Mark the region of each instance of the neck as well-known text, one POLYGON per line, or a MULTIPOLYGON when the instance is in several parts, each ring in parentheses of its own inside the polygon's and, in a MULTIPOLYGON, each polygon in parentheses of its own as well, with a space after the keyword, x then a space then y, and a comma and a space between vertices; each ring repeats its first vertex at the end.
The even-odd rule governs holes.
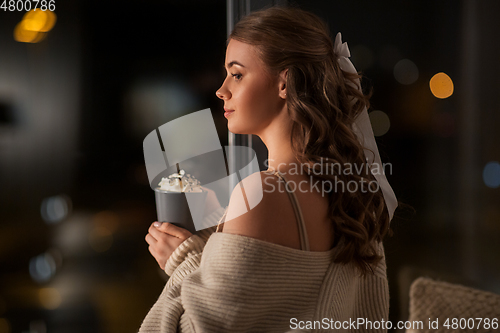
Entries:
POLYGON ((268 171, 279 171, 286 174, 289 169, 296 167, 299 163, 295 157, 292 148, 290 138, 292 123, 288 116, 287 112, 281 112, 280 116, 273 121, 267 128, 257 135, 259 136, 268 149, 268 157, 267 161, 268 171))

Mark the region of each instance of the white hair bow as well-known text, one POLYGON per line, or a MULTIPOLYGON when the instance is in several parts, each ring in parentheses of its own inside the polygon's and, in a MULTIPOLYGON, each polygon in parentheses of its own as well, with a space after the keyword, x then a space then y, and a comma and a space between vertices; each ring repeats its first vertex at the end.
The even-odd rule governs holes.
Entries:
MULTIPOLYGON (((394 212, 398 205, 396 197, 386 177, 384 169, 375 139, 366 107, 363 110, 358 116, 353 125, 353 130, 356 134, 360 142, 364 149, 365 156, 369 167, 372 173, 376 179, 382 191, 386 204, 390 218, 391 220, 393 218, 394 212)), ((357 71, 352 63, 349 59, 350 53, 346 42, 342 43, 340 31, 336 36, 334 44, 334 51, 338 58, 339 66, 343 71, 356 74, 357 71)), ((357 80, 358 88, 359 90, 361 88, 359 80, 357 80)))

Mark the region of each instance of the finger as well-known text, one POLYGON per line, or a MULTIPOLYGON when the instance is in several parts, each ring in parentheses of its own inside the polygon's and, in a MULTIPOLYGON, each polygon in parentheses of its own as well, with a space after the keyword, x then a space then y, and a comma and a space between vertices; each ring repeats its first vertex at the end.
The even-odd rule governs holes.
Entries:
POLYGON ((156 251, 153 246, 149 245, 148 249, 152 256, 155 257, 156 257, 156 251))
POLYGON ((161 260, 158 256, 158 253, 154 247, 153 246, 149 246, 148 249, 151 254, 155 259, 162 270, 164 269, 165 265, 165 264, 162 259, 161 260))
POLYGON ((154 235, 155 232, 159 230, 156 229, 158 228, 153 225, 158 222, 154 222, 156 223, 152 223, 149 228, 148 231, 150 234, 154 235))
POLYGON ((157 260, 158 260, 157 258, 159 254, 157 250, 154 246, 150 245, 148 248, 149 251, 152 256, 157 260))
POLYGON ((149 233, 148 233, 145 238, 146 242, 151 245, 155 245, 157 243, 157 239, 154 237, 149 233))
POLYGON ((185 229, 174 225, 170 223, 166 222, 155 222, 154 225, 159 231, 163 232, 178 238, 185 239, 191 236, 193 234, 192 233, 185 229))
POLYGON ((153 230, 157 230, 157 227, 154 225, 161 222, 155 222, 151 224, 148 230, 149 233, 153 232, 151 231, 153 230))
POLYGON ((149 231, 150 234, 158 241, 162 239, 165 240, 171 237, 172 238, 176 239, 177 237, 167 233, 160 230, 156 227, 151 227, 149 231))

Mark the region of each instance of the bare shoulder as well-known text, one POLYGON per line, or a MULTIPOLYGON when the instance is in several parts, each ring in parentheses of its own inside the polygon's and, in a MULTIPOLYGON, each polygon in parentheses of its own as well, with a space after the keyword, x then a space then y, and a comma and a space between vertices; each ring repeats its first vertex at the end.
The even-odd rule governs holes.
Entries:
POLYGON ((264 171, 254 173, 241 181, 232 192, 224 225, 223 232, 247 236, 282 245, 296 248, 300 248, 298 238, 294 232, 296 232, 296 224, 294 220, 294 215, 285 203, 289 200, 285 191, 284 184, 274 175, 264 171))

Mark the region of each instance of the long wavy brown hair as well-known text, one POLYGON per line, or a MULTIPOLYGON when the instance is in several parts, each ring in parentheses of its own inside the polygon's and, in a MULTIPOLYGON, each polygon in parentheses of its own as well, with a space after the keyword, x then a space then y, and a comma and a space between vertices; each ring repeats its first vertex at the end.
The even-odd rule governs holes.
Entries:
POLYGON ((329 191, 329 209, 328 214, 334 224, 335 242, 340 248, 334 262, 343 263, 354 262, 364 274, 372 270, 372 265, 376 265, 382 258, 377 246, 389 230, 389 218, 382 192, 374 188, 375 178, 366 166, 364 151, 352 128, 353 122, 365 106, 369 107, 369 98, 362 93, 360 85, 360 75, 341 71, 327 25, 317 16, 309 12, 293 7, 271 7, 250 14, 239 21, 235 26, 228 39, 234 39, 255 46, 270 75, 279 75, 283 70, 288 69, 286 82, 287 94, 286 99, 289 116, 293 122, 290 140, 295 156, 309 176, 316 180, 347 185, 351 180, 361 184, 371 182, 372 187, 353 192, 348 190, 329 191), (347 172, 338 169, 338 165, 345 166, 350 165, 355 172, 347 172), (314 169, 321 165, 322 173, 314 169), (327 168, 333 172, 324 173, 327 168))

